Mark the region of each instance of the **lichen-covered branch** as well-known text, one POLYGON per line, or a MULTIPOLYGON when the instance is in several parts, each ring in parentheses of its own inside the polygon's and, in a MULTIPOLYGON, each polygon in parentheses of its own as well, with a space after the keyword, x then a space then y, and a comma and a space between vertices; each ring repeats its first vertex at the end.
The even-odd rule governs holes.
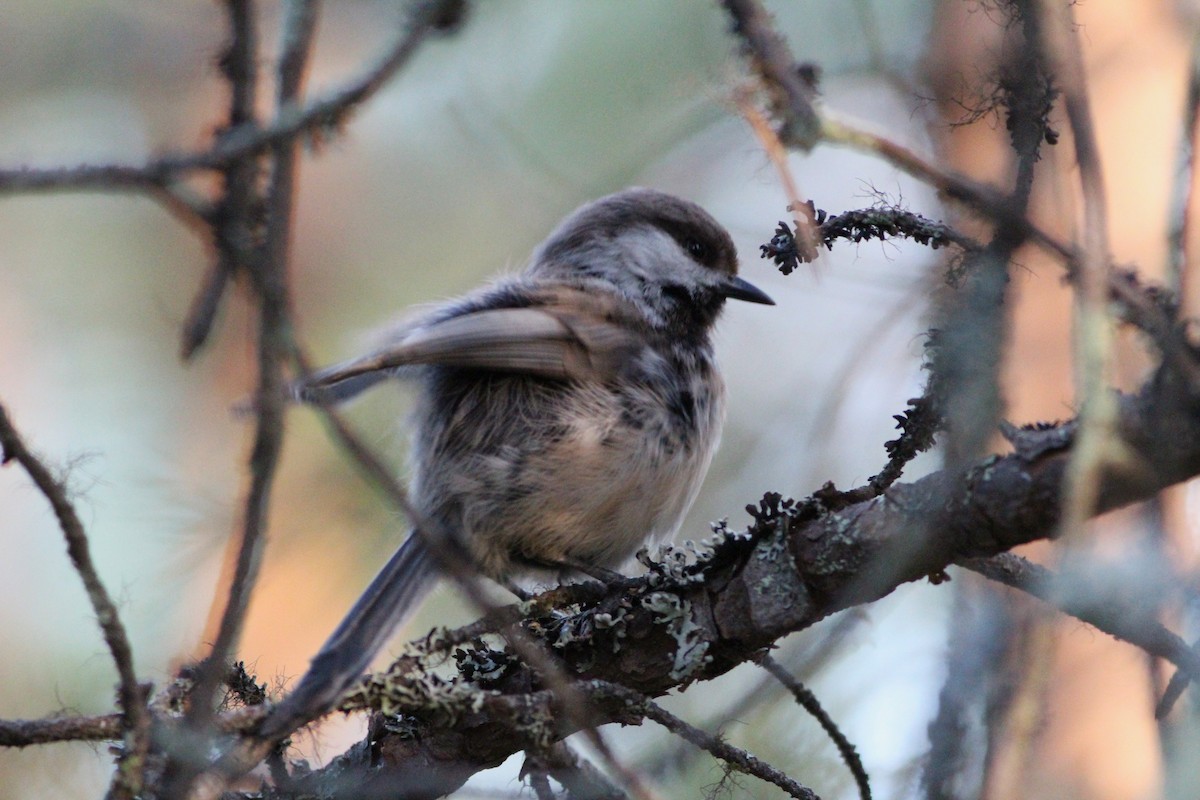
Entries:
MULTIPOLYGON (((819 503, 764 502, 748 535, 728 537, 698 569, 666 566, 640 582, 573 602, 559 602, 553 612, 535 612, 528 625, 580 680, 617 683, 649 697, 719 675, 750 659, 782 636, 807 627, 838 610, 879 599, 903 583, 937 575, 964 559, 992 556, 1027 542, 1052 536, 1057 529, 1073 427, 1068 425, 1010 431, 1017 452, 891 487, 884 495, 834 512, 820 512, 819 503)), ((312 781, 334 780, 355 765, 383 769, 391 776, 437 776, 439 792, 525 748, 543 746, 573 731, 565 716, 555 711, 554 692, 541 688, 536 677, 509 655, 469 645, 459 648, 474 664, 469 679, 433 680, 412 660, 367 684, 349 707, 383 709, 399 716, 375 723, 368 747, 357 748, 312 781)), ((1160 373, 1137 395, 1119 398, 1121 438, 1140 459, 1138 467, 1106 471, 1100 486, 1100 511, 1130 503, 1200 472, 1200 401, 1168 373, 1160 373)), ((629 708, 588 694, 594 720, 630 722, 629 708)), ((1163 654, 1190 664, 1175 650, 1163 654)))

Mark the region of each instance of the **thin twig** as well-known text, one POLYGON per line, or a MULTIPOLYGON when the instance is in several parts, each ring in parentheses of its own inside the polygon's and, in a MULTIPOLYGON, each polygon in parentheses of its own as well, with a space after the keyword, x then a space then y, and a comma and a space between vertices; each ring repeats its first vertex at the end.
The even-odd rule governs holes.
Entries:
POLYGON ((1080 405, 1079 426, 1069 470, 1062 525, 1064 538, 1077 537, 1096 506, 1102 469, 1115 458, 1116 401, 1105 385, 1105 369, 1111 357, 1112 338, 1107 306, 1111 284, 1105 187, 1086 89, 1083 62, 1070 8, 1059 3, 1039 0, 1037 12, 1045 29, 1045 57, 1054 64, 1053 71, 1064 98, 1074 140, 1084 211, 1081 249, 1075 276, 1078 293, 1078 309, 1075 338, 1078 401, 1080 405))
MULTIPOLYGON (((1021 214, 1014 213, 1001 193, 993 187, 977 182, 958 173, 940 168, 931 161, 884 137, 870 132, 826 110, 823 114, 823 134, 826 141, 873 154, 936 189, 948 198, 964 203, 967 207, 1003 226, 1009 226, 1062 262, 1072 275, 1082 259, 1081 251, 1065 243, 1021 214)), ((1144 331, 1163 352, 1165 358, 1193 385, 1200 386, 1200 370, 1186 342, 1181 336, 1173 316, 1155 296, 1153 290, 1142 285, 1135 274, 1126 270, 1109 270, 1108 290, 1112 299, 1124 311, 1124 320, 1144 331)))
POLYGON ((446 16, 459 6, 461 0, 425 0, 418 4, 402 33, 376 62, 342 87, 303 106, 291 102, 281 108, 268 126, 245 124, 229 130, 209 149, 197 152, 172 154, 153 159, 141 165, 89 164, 44 169, 21 167, 0 170, 0 194, 54 190, 131 190, 155 192, 187 173, 223 169, 236 160, 265 151, 278 144, 295 140, 302 134, 331 130, 344 121, 348 113, 375 93, 406 63, 426 38, 441 27, 446 16))
POLYGON ((0 720, 0 747, 20 748, 33 745, 70 741, 111 741, 121 738, 125 726, 123 714, 109 714, 97 716, 74 716, 33 720, 0 720))
MULTIPOLYGON (((250 276, 259 296, 258 355, 258 384, 256 390, 256 426, 250 461, 250 481, 243 513, 242 534, 234 573, 212 651, 200 667, 189 716, 192 725, 200 729, 209 723, 212 713, 212 697, 240 637, 250 599, 258 577, 265 540, 270 496, 283 443, 285 400, 284 361, 294 349, 287 272, 298 144, 295 138, 285 138, 271 145, 272 172, 264 201, 266 228, 260 253, 253 259, 250 276)), ((316 0, 294 0, 285 7, 277 75, 277 108, 284 109, 296 103, 300 95, 314 39, 319 6, 316 0)), ((177 780, 174 794, 197 798, 212 798, 223 789, 227 773, 221 769, 209 769, 193 783, 191 773, 177 780)))
POLYGON ((1191 43, 1188 85, 1176 160, 1171 198, 1167 284, 1178 296, 1187 297, 1188 284, 1187 252, 1191 221, 1193 197, 1192 188, 1195 176, 1195 159, 1196 139, 1200 122, 1200 33, 1194 35, 1191 43))
POLYGON ((539 758, 549 774, 567 790, 569 798, 588 798, 588 800, 628 800, 628 795, 613 783, 599 770, 590 763, 576 755, 565 743, 560 741, 551 746, 539 754, 539 758))
MULTIPOLYGON (((269 501, 283 439, 284 394, 283 364, 292 347, 290 323, 290 303, 287 290, 287 262, 291 225, 297 143, 288 139, 274 145, 273 170, 266 199, 267 225, 261 256, 254 261, 253 281, 259 293, 258 367, 259 373, 256 394, 256 429, 250 461, 250 483, 243 513, 242 534, 235 570, 213 648, 201 668, 192 697, 191 720, 196 726, 205 725, 212 715, 211 698, 224 673, 225 666, 240 637, 246 611, 258 575, 265 538, 269 501)), ((315 32, 317 9, 316 0, 297 0, 286 7, 278 80, 278 104, 294 103, 301 89, 305 67, 315 32)))
MULTIPOLYGON (((186 362, 208 341, 223 297, 232 277, 240 267, 250 271, 249 262, 254 249, 253 234, 254 206, 257 200, 258 153, 251 153, 232 161, 224 168, 222 196, 213 213, 212 229, 217 255, 190 307, 182 329, 181 355, 186 362)), ((226 0, 225 5, 229 19, 230 37, 226 50, 218 63, 230 86, 230 107, 226 131, 255 123, 257 41, 253 0, 226 0)))
POLYGON ((819 231, 812 204, 804 201, 800 194, 796 180, 789 165, 786 147, 764 117, 745 96, 739 96, 736 101, 739 111, 749 124, 774 166, 788 202, 787 208, 792 211, 797 230, 793 240, 799 259, 805 262, 813 262, 818 254, 819 231))
MULTIPOLYGON (((1111 352, 1111 330, 1107 310, 1110 286, 1104 187, 1087 100, 1083 64, 1069 8, 1059 2, 1027 1, 1016 5, 1024 22, 1023 60, 1040 65, 1063 95, 1074 141, 1084 205, 1082 242, 1076 262, 1070 266, 1077 298, 1074 326, 1077 401, 1081 407, 1061 503, 1060 539, 1068 545, 1083 535, 1085 523, 1092 516, 1098 497, 1101 474, 1112 458, 1117 406, 1104 383, 1104 371, 1111 352)), ((1003 716, 1003 744, 989 761, 985 783, 998 794, 1020 792, 1028 787, 1027 775, 1044 714, 1045 695, 1050 685, 1057 639, 1052 621, 1044 612, 1031 615, 1019 678, 1003 716)), ((1044 121, 1034 137, 1035 143, 1044 135, 1044 121)), ((1031 172, 1024 187, 1028 193, 1032 177, 1031 172)))
POLYGON ((626 687, 602 681, 589 681, 590 694, 620 698, 628 704, 632 713, 652 720, 689 742, 723 761, 735 770, 773 784, 792 797, 802 800, 820 800, 815 793, 797 782, 785 773, 744 750, 728 744, 719 737, 695 727, 667 711, 643 695, 626 687))
POLYGON ((122 726, 125 742, 114 781, 113 794, 117 797, 133 797, 140 793, 146 756, 149 750, 150 719, 142 689, 138 683, 129 640, 115 604, 101 581, 92 558, 86 531, 68 496, 67 488, 38 457, 29 450, 10 420, 4 407, 0 403, 0 464, 16 461, 25 471, 51 506, 66 541, 68 555, 83 584, 118 673, 122 726))
POLYGON ((820 140, 821 120, 814 106, 814 92, 795 68, 795 63, 784 39, 772 26, 768 14, 756 0, 721 0, 733 23, 733 31, 743 42, 743 48, 771 95, 773 109, 784 121, 778 137, 789 145, 797 146, 806 151, 811 150, 820 140))
POLYGON ((859 790, 861 800, 871 800, 871 792, 869 778, 860 758, 854 747, 823 708, 813 693, 791 673, 768 654, 759 660, 760 665, 791 693, 798 704, 814 717, 833 742, 844 762, 851 773, 859 790))
POLYGON ((1157 609, 1131 601, 1137 594, 1104 592, 1102 596, 1088 598, 1066 594, 1062 591, 1063 581, 1054 571, 1010 553, 1006 553, 988 558, 960 560, 958 564, 989 579, 1020 590, 1122 641, 1129 643, 1151 655, 1168 661, 1193 680, 1200 680, 1200 653, 1188 646, 1187 642, 1166 628, 1156 620, 1157 609))
MULTIPOLYGON (((784 661, 794 664, 793 671, 807 675, 817 674, 842 652, 848 635, 867 618, 863 611, 855 609, 844 613, 822 635, 804 643, 799 652, 785 657, 784 661)), ((747 710, 774 702, 782 690, 780 683, 768 673, 728 703, 724 711, 703 721, 703 728, 721 730, 744 718, 747 710)), ((690 747, 684 752, 685 744, 670 740, 672 746, 637 763, 640 770, 653 774, 661 774, 669 765, 675 770, 693 751, 690 747)))

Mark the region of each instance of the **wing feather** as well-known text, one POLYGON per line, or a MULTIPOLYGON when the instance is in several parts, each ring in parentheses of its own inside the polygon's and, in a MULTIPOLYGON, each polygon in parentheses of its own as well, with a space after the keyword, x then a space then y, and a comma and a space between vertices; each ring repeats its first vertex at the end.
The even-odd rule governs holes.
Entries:
POLYGON ((368 355, 317 372, 294 391, 300 400, 345 400, 404 366, 431 364, 521 374, 563 380, 604 380, 616 373, 641 347, 633 332, 591 309, 570 303, 552 306, 484 309, 408 329, 402 337, 368 355))

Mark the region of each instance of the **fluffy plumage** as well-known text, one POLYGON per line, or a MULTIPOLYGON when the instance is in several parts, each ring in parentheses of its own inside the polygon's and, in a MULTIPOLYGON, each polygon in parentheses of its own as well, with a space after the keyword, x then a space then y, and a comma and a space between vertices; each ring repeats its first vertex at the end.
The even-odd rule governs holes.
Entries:
MULTIPOLYGON (((578 564, 610 569, 620 566, 647 540, 671 537, 692 503, 719 439, 724 412, 724 387, 713 359, 710 332, 727 297, 770 304, 770 298, 737 276, 736 250, 727 232, 699 206, 661 192, 633 188, 587 204, 568 217, 537 250, 525 272, 447 304, 396 332, 390 343, 370 355, 320 372, 296 391, 300 399, 344 400, 392 374, 413 379, 419 390, 414 429, 412 499, 420 515, 465 544, 483 574, 502 581, 534 568, 578 564)), ((361 673, 433 579, 432 560, 418 536, 409 537, 326 643, 297 688, 267 719, 261 732, 268 738, 282 735, 330 708, 361 673)))

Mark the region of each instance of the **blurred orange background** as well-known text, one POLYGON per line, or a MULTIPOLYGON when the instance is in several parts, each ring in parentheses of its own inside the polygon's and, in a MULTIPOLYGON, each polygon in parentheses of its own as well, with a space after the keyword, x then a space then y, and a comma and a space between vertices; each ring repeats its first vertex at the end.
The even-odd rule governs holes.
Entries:
MULTIPOLYGON (((712 519, 745 525, 744 507, 769 489, 802 497, 827 480, 852 486, 878 471, 896 414, 918 392, 928 289, 940 276, 940 255, 905 243, 845 245, 785 279, 757 256, 787 204, 777 177, 732 101, 745 70, 719 8, 681 0, 618 5, 508 0, 474 4, 462 30, 427 44, 397 79, 303 159, 297 199, 291 282, 300 338, 323 363, 352 355, 372 329, 412 305, 452 296, 503 270, 516 270, 557 219, 586 200, 634 183, 655 186, 701 202, 735 234, 745 275, 777 299, 777 308, 729 308, 718 337, 731 397, 724 445, 681 537, 702 540, 712 519)), ((145 197, 57 192, 0 201, 0 398, 36 450, 66 471, 107 586, 120 602, 141 675, 161 686, 182 661, 204 654, 212 606, 244 492, 249 427, 230 410, 253 386, 253 320, 240 292, 226 302, 213 343, 187 366, 178 359, 178 330, 210 257, 203 244, 145 197)), ((225 90, 215 65, 226 31, 220 4, 8 1, 0 28, 0 166, 142 161, 151 154, 203 148, 224 114, 225 90)), ((798 58, 822 66, 825 104, 973 176, 1003 181, 1008 168, 1002 120, 950 129, 955 106, 913 96, 931 74, 936 96, 982 82, 997 48, 996 13, 986 2, 768 2, 798 58)), ((405 524, 363 485, 308 411, 293 410, 270 520, 270 542, 238 657, 274 688, 297 674, 404 534, 405 524)), ((1197 13, 1191 2, 1094 0, 1075 6, 1106 174, 1113 256, 1157 277, 1165 265, 1168 212, 1197 13)), ((15 468, 0 470, 0 718, 111 710, 115 674, 45 503, 15 468)), ((1197 778, 1195 767, 1172 774, 1151 716, 1153 674, 1144 655, 1072 621, 1063 626, 1041 757, 1022 790, 992 786, 992 796, 1130 798, 1167 796, 1197 778)), ((811 683, 862 754, 880 797, 913 797, 942 675, 951 589, 914 584, 875 604, 811 683)), ((1013 273, 1014 321, 1004 376, 1010 420, 1069 417, 1074 395, 1069 346, 1070 297, 1057 267, 1029 250, 1013 273)), ((758 675, 746 668, 669 701, 672 709, 698 724, 724 718, 729 739, 776 763, 827 798, 855 796, 853 786, 815 725, 793 708, 729 709, 758 675)), ((930 190, 870 157, 823 146, 791 161, 803 194, 831 212, 872 205, 880 195, 937 219, 949 215, 930 190)), ((345 0, 325 5, 308 91, 317 95, 358 73, 400 28, 394 3, 345 0)), ((103 746, 57 745, 0 752, 0 798, 97 796, 112 764, 103 746)), ((1070 237, 1079 211, 1073 154, 1068 139, 1045 152, 1033 213, 1048 228, 1070 237)), ((407 396, 402 389, 375 392, 349 410, 355 424, 403 473, 407 396)), ((409 632, 468 622, 473 611, 441 589, 409 624, 409 632)), ((337 754, 363 730, 356 718, 327 726, 299 748, 316 762, 337 754)), ((665 796, 695 797, 721 773, 702 758, 672 773, 665 796)), ((1179 569, 1190 562, 1194 528, 1181 490, 1168 505, 1179 569)), ((661 731, 614 730, 619 750, 632 758, 663 752, 661 731)), ((516 762, 472 782, 481 791, 516 792, 516 762)), ((275 51, 278 5, 262 4, 263 67, 275 51)), ((1129 345, 1120 366, 1125 385, 1136 385, 1141 363, 1129 345)), ((1117 554, 1134 521, 1109 523, 1117 554)), ((906 480, 938 466, 929 455, 910 467, 906 480)), ((793 636, 792 649, 822 632, 793 636)))

